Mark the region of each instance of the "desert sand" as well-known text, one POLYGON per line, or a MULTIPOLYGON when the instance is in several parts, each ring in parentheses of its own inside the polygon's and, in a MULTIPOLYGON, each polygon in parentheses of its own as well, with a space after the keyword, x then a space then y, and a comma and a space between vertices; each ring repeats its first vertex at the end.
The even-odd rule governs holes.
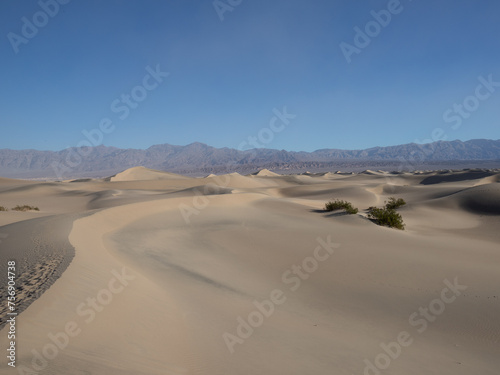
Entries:
MULTIPOLYGON (((4 280, 9 259, 17 262, 16 368, 9 367, 3 355, 0 374, 228 374, 376 374, 498 375, 500 367, 500 170, 426 171, 412 173, 371 171, 356 174, 336 172, 282 176, 267 170, 246 176, 234 174, 193 178, 137 167, 105 179, 47 182, 0 179, 0 207, 27 204, 39 207, 40 211, 0 212, 0 271, 4 280), (365 216, 369 206, 382 206, 389 197, 403 198, 408 203, 399 209, 407 228, 403 231, 376 225, 365 216), (356 215, 322 211, 326 200, 345 199, 360 209, 356 215)), ((6 283, 2 282, 0 345, 4 353, 8 350, 6 315, 6 283)))

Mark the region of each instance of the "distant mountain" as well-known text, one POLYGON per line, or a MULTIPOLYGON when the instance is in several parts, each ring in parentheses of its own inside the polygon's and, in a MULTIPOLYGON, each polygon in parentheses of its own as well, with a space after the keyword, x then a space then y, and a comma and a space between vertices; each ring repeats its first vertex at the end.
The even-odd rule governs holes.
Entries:
POLYGON ((186 146, 179 146, 167 144, 155 145, 145 150, 135 149, 121 149, 113 147, 99 146, 91 148, 71 148, 60 151, 15 150, 5 149, 0 150, 0 176, 9 177, 66 179, 85 176, 100 177, 113 174, 131 167, 140 166, 189 175, 202 175, 210 173, 240 172, 249 173, 261 168, 265 168, 286 173, 294 173, 301 170, 336 169, 359 169, 365 166, 391 167, 395 170, 413 170, 432 165, 475 165, 479 161, 500 160, 500 140, 477 139, 464 142, 458 140, 452 141, 440 141, 428 144, 408 144, 386 147, 377 147, 360 150, 323 149, 312 152, 297 152, 269 149, 256 149, 244 151, 228 148, 216 148, 200 143, 193 143, 186 146))

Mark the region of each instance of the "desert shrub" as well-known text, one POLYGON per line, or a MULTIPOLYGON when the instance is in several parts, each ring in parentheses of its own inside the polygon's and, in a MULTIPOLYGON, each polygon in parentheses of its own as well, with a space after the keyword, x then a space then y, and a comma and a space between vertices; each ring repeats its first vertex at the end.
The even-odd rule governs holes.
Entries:
POLYGON ((407 203, 403 200, 405 199, 399 198, 397 199, 393 197, 390 197, 388 202, 386 202, 386 206, 384 206, 388 209, 396 209, 406 204, 407 203))
POLYGON ((346 213, 350 214, 354 214, 358 213, 358 209, 352 206, 353 205, 349 202, 338 199, 334 201, 330 201, 325 204, 325 209, 326 211, 345 210, 346 213))
POLYGON ((9 210, 5 207, 4 206, 0 206, 0 211, 7 211, 9 210))
POLYGON ((39 211, 39 208, 34 206, 25 205, 19 206, 21 205, 16 205, 16 207, 12 208, 12 210, 17 211, 23 211, 23 212, 32 210, 37 211, 39 211))
POLYGON ((368 213, 368 218, 374 220, 378 225, 385 226, 402 230, 404 230, 405 225, 401 215, 393 209, 385 207, 385 208, 370 207, 368 213))

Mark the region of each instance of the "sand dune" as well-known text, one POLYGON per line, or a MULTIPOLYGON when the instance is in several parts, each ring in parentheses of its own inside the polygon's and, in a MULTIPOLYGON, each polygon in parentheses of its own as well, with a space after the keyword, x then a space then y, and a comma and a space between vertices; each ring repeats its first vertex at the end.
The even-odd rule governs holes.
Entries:
MULTIPOLYGON (((496 171, 449 171, 395 174, 381 171, 356 174, 329 173, 281 176, 266 172, 252 176, 228 175, 191 178, 137 167, 103 180, 45 183, 0 179, 0 205, 35 204, 41 212, 0 212, 0 272, 6 273, 6 260, 17 259, 20 314, 17 318, 17 368, 42 374, 451 374, 497 374, 500 367, 498 348, 500 337, 500 231, 500 173, 496 171), (378 226, 365 217, 368 206, 381 205, 391 196, 404 198, 408 204, 399 209, 407 226, 405 231, 378 226), (322 212, 325 201, 345 198, 361 210, 356 216, 322 212), (406 331, 407 346, 393 344, 406 331)), ((8 348, 5 327, 0 338, 1 348, 8 348)), ((0 373, 16 373, 13 369, 2 366, 0 373)))
POLYGON ((257 172, 252 174, 252 175, 262 177, 273 177, 280 176, 280 175, 271 171, 267 169, 262 169, 257 172))
POLYGON ((259 178, 260 176, 243 176, 238 173, 232 173, 208 178, 204 179, 207 183, 211 183, 219 186, 226 187, 242 189, 250 189, 272 187, 278 186, 278 182, 276 182, 267 178, 259 178))
POLYGON ((160 171, 147 168, 141 166, 131 168, 119 173, 114 176, 110 177, 110 181, 132 181, 155 180, 181 179, 185 179, 185 177, 177 174, 160 171))
POLYGON ((485 184, 467 189, 458 193, 457 194, 457 199, 461 207, 474 213, 494 215, 500 215, 500 184, 496 183, 494 184, 485 184))
POLYGON ((428 177, 422 180, 421 183, 425 185, 430 184, 434 184, 446 182, 453 182, 482 179, 498 174, 492 171, 474 170, 471 171, 455 172, 450 171, 446 171, 435 174, 428 177))

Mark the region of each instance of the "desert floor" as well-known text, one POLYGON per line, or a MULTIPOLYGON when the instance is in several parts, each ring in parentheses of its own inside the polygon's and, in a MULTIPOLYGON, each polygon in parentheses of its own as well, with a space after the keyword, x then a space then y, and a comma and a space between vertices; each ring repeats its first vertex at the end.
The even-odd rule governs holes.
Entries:
POLYGON ((228 374, 370 374, 456 374, 498 375, 500 368, 500 174, 499 170, 475 170, 407 173, 367 172, 357 174, 335 173, 280 176, 265 170, 247 177, 236 174, 192 178, 136 167, 106 179, 47 182, 0 179, 0 207, 27 204, 39 207, 40 211, 0 212, 1 329, 0 346, 4 354, 9 348, 7 316, 7 261, 17 261, 16 369, 9 367, 3 354, 0 374, 228 374), (407 228, 403 231, 376 225, 365 217, 369 206, 382 206, 389 197, 404 198, 408 204, 399 209, 407 228), (356 216, 322 211, 326 200, 345 199, 360 209, 356 216))

